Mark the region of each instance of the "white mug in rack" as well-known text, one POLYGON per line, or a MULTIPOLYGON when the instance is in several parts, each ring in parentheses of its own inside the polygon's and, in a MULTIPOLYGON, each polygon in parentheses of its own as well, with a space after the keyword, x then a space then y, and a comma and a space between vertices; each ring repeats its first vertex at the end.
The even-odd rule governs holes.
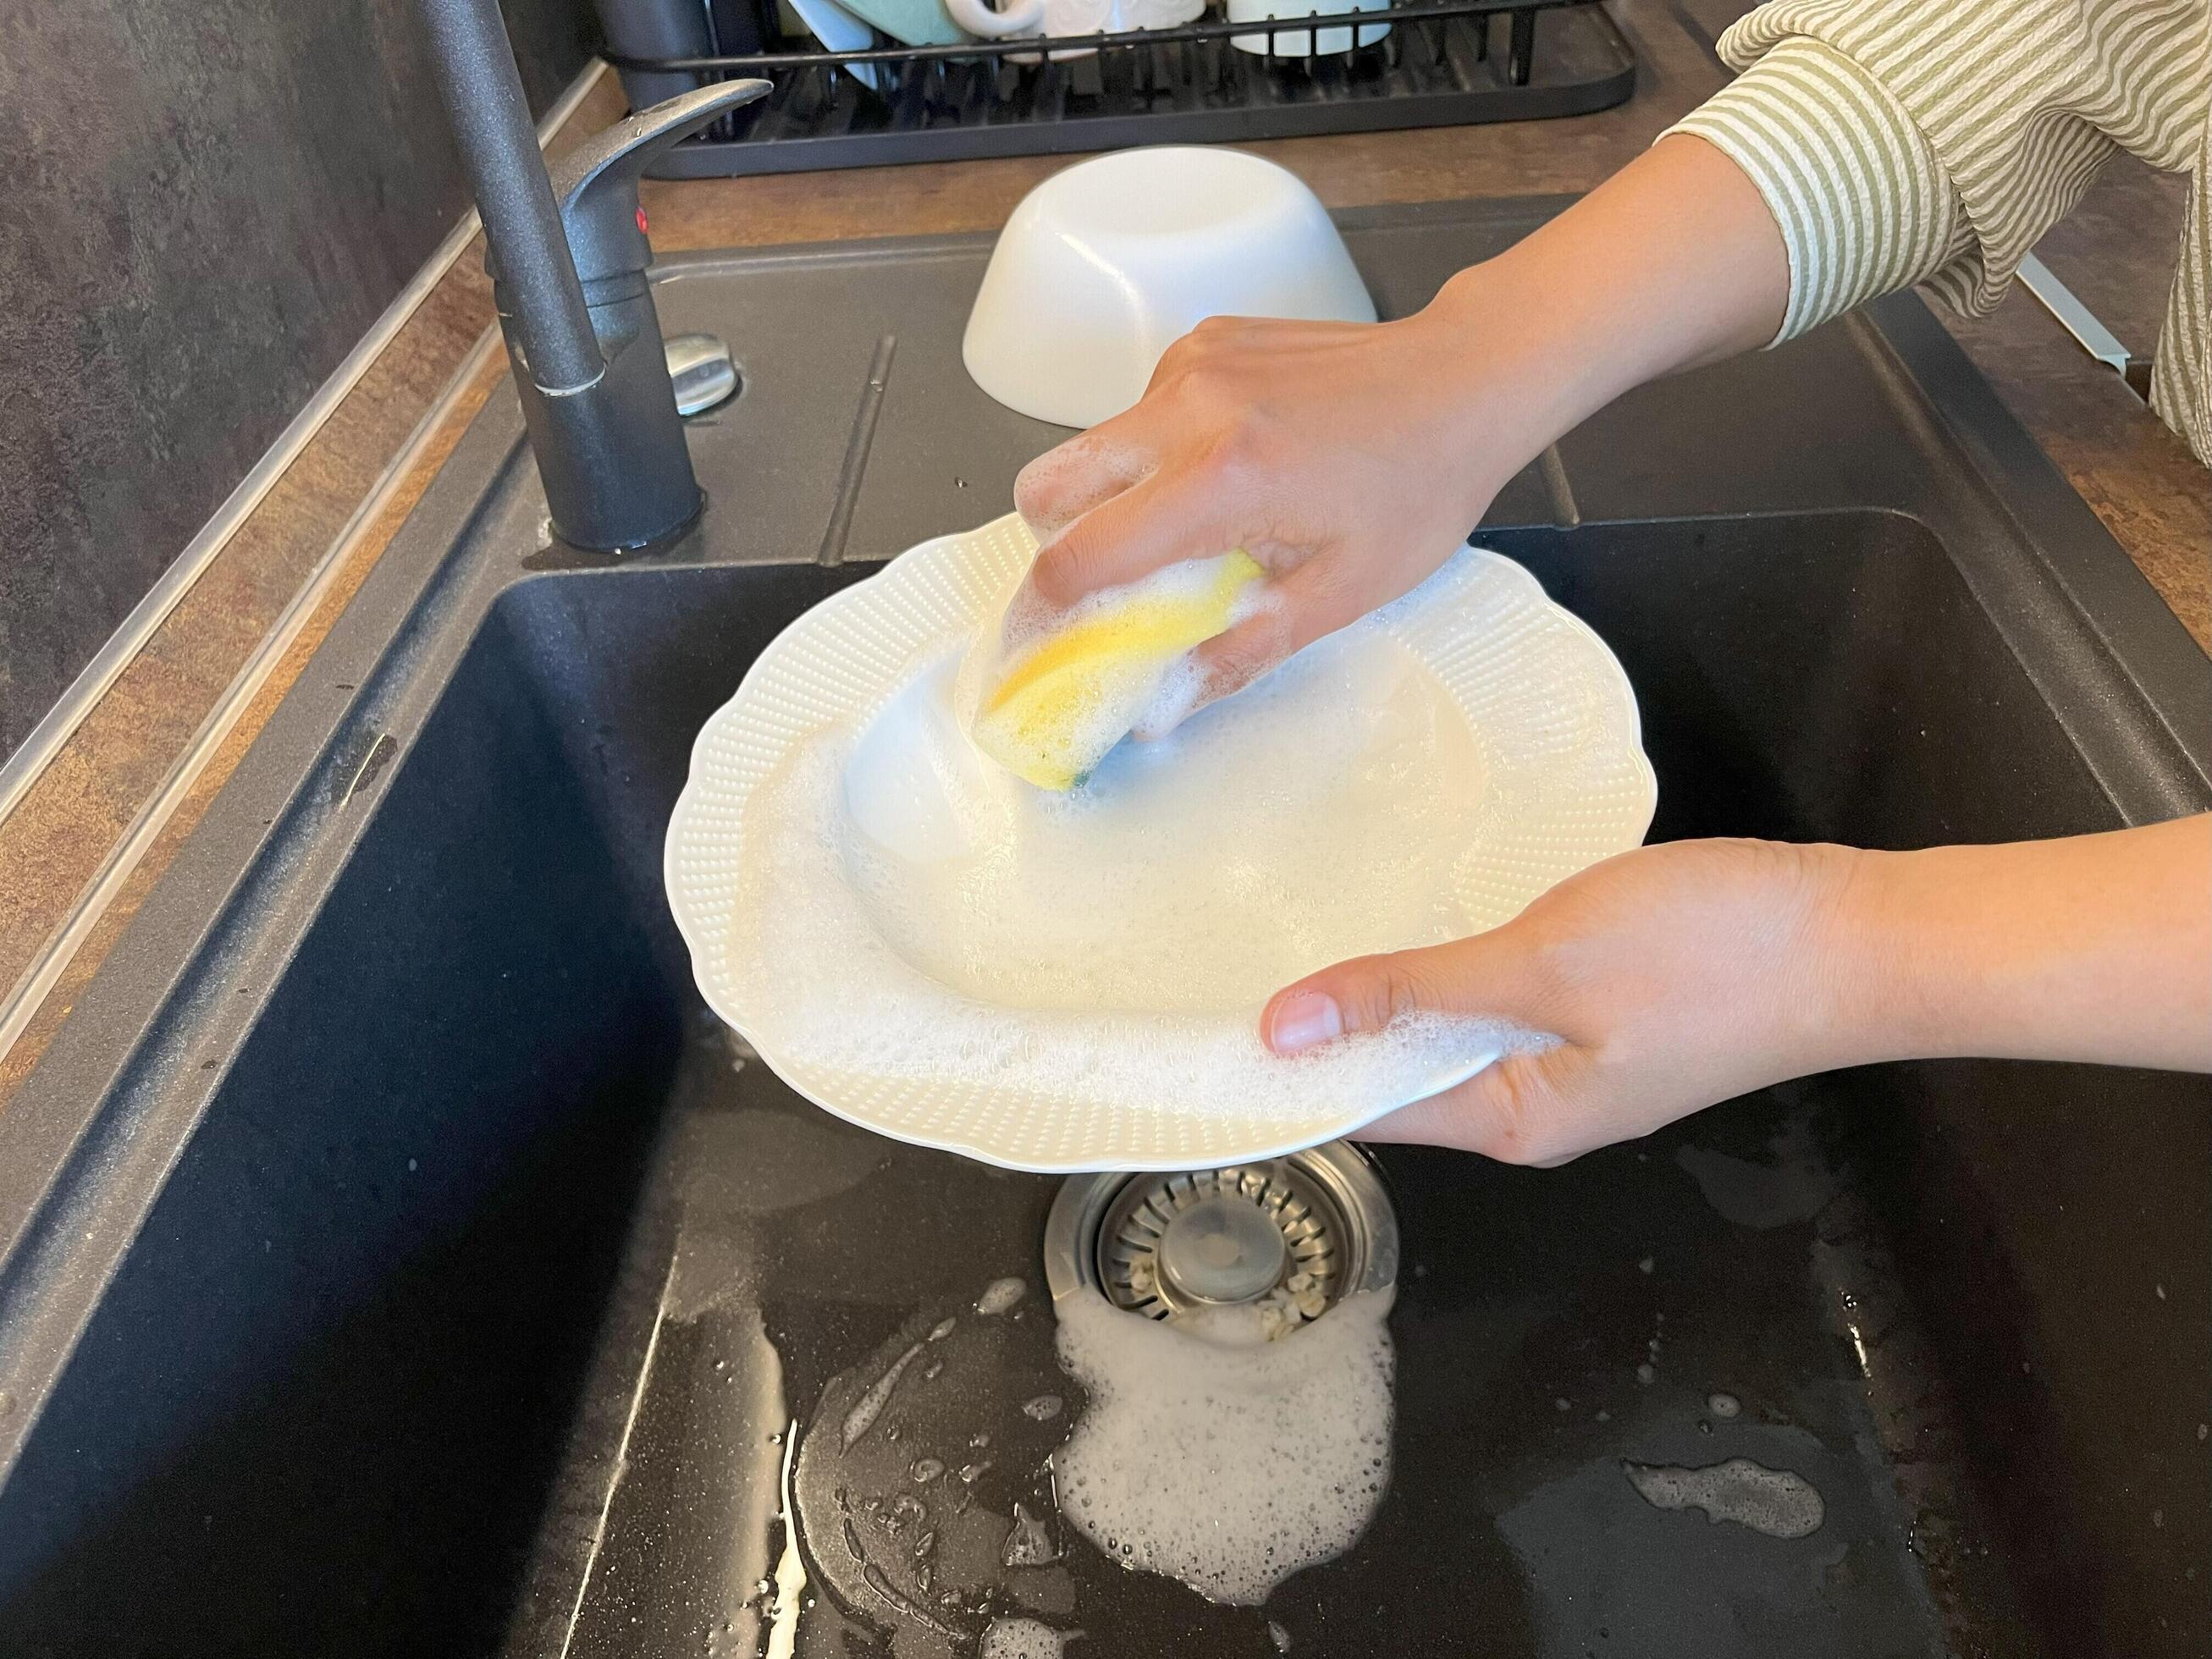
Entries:
MULTIPOLYGON (((987 0, 944 0, 948 13, 961 28, 981 39, 998 40, 1033 37, 1066 38, 1175 27, 1194 21, 1204 14, 1206 0, 1010 0, 1004 10, 994 9, 987 0)), ((1090 49, 1052 52, 1054 62, 1087 56, 1090 49)), ((1036 63, 1036 54, 1018 54, 1013 61, 1036 63)))
MULTIPOLYGON (((1314 31, 1275 28, 1271 46, 1269 33, 1231 36, 1231 45, 1249 53, 1295 58, 1347 52, 1354 48, 1352 27, 1337 27, 1314 31)), ((1277 22, 1285 19, 1357 11, 1388 10, 1390 0, 1227 0, 1227 20, 1232 22, 1277 22)), ((1363 48, 1378 42, 1389 33, 1389 24, 1360 25, 1356 45, 1363 48)))

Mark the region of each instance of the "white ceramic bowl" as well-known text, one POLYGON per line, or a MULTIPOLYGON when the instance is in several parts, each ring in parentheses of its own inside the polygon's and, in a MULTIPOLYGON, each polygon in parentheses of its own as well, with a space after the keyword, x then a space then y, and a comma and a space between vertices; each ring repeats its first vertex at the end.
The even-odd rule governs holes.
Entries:
POLYGON ((1088 428, 1125 410, 1139 398, 1166 348, 1208 316, 1223 315, 1373 322, 1376 313, 1366 288, 1327 212, 1305 185, 1285 169, 1232 149, 1159 146, 1118 152, 1073 166, 1036 187, 1014 210, 993 252, 967 326, 963 359, 978 386, 998 401, 1036 420, 1088 428))

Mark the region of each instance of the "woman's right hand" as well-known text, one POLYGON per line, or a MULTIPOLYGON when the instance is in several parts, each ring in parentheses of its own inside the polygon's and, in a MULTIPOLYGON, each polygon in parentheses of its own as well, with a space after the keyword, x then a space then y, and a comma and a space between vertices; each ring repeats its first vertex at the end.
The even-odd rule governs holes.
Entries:
POLYGON ((1172 563, 1241 547, 1268 572, 1270 602, 1194 653, 1204 676, 1195 708, 1234 691, 1301 647, 1418 586, 1462 544, 1498 487, 1528 459, 1487 399, 1474 349, 1449 293, 1414 318, 1378 325, 1211 319, 1168 349, 1139 404, 1031 463, 1016 481, 1016 504, 1044 542, 1030 579, 1038 597, 1054 608, 1172 563))
POLYGON ((1197 650, 1206 702, 1235 690, 1296 650, 1411 590, 1462 544, 1502 486, 1560 434, 1628 387, 1677 368, 1747 349, 1773 335, 1788 295, 1788 268, 1778 231, 1757 191, 1730 160, 1700 138, 1668 137, 1596 191, 1502 255, 1459 273, 1420 313, 1379 325, 1213 319, 1170 348, 1138 405, 1034 461, 1016 481, 1016 503, 1044 542, 1030 579, 1037 597, 1054 608, 1177 562, 1243 548, 1268 572, 1273 603, 1197 650))

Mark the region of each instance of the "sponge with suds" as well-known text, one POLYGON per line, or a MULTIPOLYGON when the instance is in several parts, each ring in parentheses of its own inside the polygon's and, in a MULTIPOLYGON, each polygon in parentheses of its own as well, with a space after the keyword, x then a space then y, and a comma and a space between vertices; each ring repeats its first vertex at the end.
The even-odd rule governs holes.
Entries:
POLYGON ((970 732, 979 749, 1014 774, 1042 788, 1064 792, 1084 780, 1173 686, 1176 668, 1194 647, 1223 632, 1248 612, 1261 567, 1241 550, 1171 566, 1131 583, 1091 594, 1066 612, 1040 624, 1010 617, 1007 641, 974 709, 970 732))

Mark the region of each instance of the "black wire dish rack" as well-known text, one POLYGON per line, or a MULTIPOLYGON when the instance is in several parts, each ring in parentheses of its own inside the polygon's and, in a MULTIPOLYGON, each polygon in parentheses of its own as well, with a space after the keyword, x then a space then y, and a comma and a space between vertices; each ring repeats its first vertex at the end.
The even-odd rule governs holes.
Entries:
POLYGON ((775 29, 773 51, 658 57, 607 54, 638 104, 716 79, 759 76, 772 80, 774 93, 674 149, 653 171, 662 178, 732 176, 931 161, 1099 150, 1143 143, 1237 141, 1580 114, 1623 102, 1634 88, 1634 53, 1597 0, 1446 0, 1366 10, 1229 23, 1214 16, 1176 27, 1127 33, 834 52, 775 29), (1353 49, 1331 52, 1285 49, 1328 45, 1329 30, 1353 49))

